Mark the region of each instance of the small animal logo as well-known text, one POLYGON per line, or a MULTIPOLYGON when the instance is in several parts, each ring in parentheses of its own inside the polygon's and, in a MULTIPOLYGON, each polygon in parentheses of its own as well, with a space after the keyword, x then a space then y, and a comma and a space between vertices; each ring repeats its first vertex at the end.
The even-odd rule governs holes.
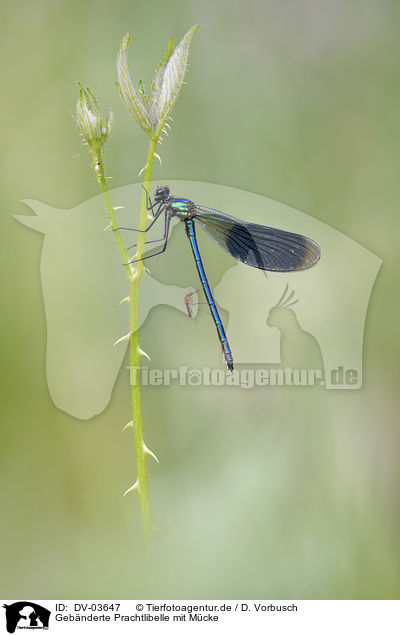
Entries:
POLYGON ((193 369, 189 371, 188 376, 188 382, 190 386, 195 386, 201 384, 202 376, 201 371, 196 369, 193 369))
POLYGON ((6 611, 6 627, 8 632, 12 634, 15 632, 16 628, 29 629, 48 629, 50 616, 51 612, 47 609, 37 604, 30 601, 20 601, 9 605, 5 604, 3 606, 6 611))
POLYGON ((320 347, 315 337, 301 326, 295 311, 291 308, 300 300, 295 298, 295 293, 293 289, 290 293, 288 283, 278 302, 269 311, 268 316, 266 321, 268 326, 277 328, 280 332, 280 345, 281 365, 284 367, 290 367, 294 369, 324 369, 323 358, 320 347))

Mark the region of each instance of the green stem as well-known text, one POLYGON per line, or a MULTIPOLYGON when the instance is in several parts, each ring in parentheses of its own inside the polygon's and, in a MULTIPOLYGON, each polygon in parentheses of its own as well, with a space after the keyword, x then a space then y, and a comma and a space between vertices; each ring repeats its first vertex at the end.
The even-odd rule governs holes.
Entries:
POLYGON ((128 253, 121 235, 116 217, 114 208, 112 204, 105 178, 103 161, 101 155, 94 164, 94 168, 101 188, 107 211, 111 223, 111 227, 118 246, 123 264, 126 266, 129 259, 128 253))
MULTIPOLYGON (((139 289, 144 270, 144 260, 136 260, 134 272, 130 276, 130 339, 131 393, 137 473, 137 487, 145 535, 149 538, 152 532, 148 486, 145 445, 144 444, 139 370, 141 351, 139 345, 139 289)), ((147 160, 144 177, 144 187, 149 193, 157 140, 151 140, 147 160)), ((144 230, 149 223, 146 201, 146 193, 143 189, 139 226, 139 230, 144 230)), ((144 252, 146 235, 143 231, 138 233, 137 250, 134 259, 142 259, 144 252)))
MULTIPOLYGON (((138 493, 144 533, 147 539, 151 539, 152 527, 148 487, 147 468, 147 455, 143 432, 140 380, 140 360, 141 352, 139 344, 139 289, 144 270, 144 260, 136 260, 135 266, 126 267, 129 282, 130 320, 129 344, 130 354, 130 372, 131 395, 133 417, 132 422, 133 426, 136 458, 137 480, 134 488, 138 493)), ((120 232, 104 175, 104 168, 102 157, 97 157, 95 164, 95 169, 105 202, 111 225, 121 256, 123 264, 127 266, 129 258, 125 245, 120 232)), ((144 177, 144 187, 149 193, 157 139, 151 140, 147 160, 144 177)), ((146 201, 146 193, 143 189, 139 225, 139 229, 144 230, 149 223, 146 201)), ((144 254, 146 235, 141 230, 138 234, 137 250, 134 259, 141 259, 144 254)))

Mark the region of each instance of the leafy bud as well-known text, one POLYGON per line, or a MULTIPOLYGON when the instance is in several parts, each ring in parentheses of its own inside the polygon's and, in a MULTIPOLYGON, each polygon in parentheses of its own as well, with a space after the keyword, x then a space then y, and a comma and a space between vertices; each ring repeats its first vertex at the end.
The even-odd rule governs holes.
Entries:
POLYGON ((158 140, 181 89, 186 71, 190 41, 200 25, 196 25, 189 30, 174 50, 174 39, 168 43, 167 48, 154 74, 151 84, 151 95, 147 95, 142 81, 140 81, 136 90, 130 76, 127 61, 127 51, 130 40, 130 33, 126 34, 123 38, 117 60, 118 85, 122 99, 127 109, 138 124, 152 140, 158 140))
POLYGON ((113 113, 110 112, 106 118, 103 118, 99 109, 97 100, 89 88, 84 88, 80 83, 80 95, 76 107, 76 114, 74 118, 82 137, 83 141, 88 147, 95 161, 99 160, 105 143, 111 134, 113 128, 114 118, 113 113))

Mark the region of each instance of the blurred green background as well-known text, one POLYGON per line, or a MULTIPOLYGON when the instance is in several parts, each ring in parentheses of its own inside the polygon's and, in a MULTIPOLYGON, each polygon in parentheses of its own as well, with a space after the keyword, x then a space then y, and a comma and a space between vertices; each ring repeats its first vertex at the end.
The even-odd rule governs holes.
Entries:
MULTIPOLYGON (((2 335, 2 403, 0 436, 0 597, 5 598, 398 598, 400 590, 399 427, 398 173, 399 161, 399 49, 400 5, 394 0, 289 0, 245 1, 95 2, 24 0, 1 8, 2 120, 2 335), (129 62, 134 79, 149 80, 170 36, 178 39, 196 22, 202 25, 192 42, 188 79, 175 108, 172 132, 161 147, 163 166, 155 168, 154 178, 198 180, 241 188, 284 202, 333 226, 381 257, 384 262, 373 291, 366 324, 364 356, 364 387, 358 391, 321 391, 298 389, 145 388, 143 402, 146 440, 162 463, 148 462, 153 520, 158 527, 152 561, 143 550, 139 508, 135 496, 120 497, 135 478, 132 436, 119 430, 131 418, 126 370, 120 371, 109 408, 91 421, 79 421, 56 409, 49 396, 45 378, 46 327, 39 269, 43 237, 18 224, 10 214, 29 212, 19 200, 30 197, 67 209, 99 193, 70 114, 76 104, 78 79, 89 86, 116 116, 115 131, 107 148, 107 169, 116 187, 136 181, 147 151, 147 140, 125 111, 115 87, 115 59, 122 35, 132 32, 129 62)), ((154 309, 142 332, 149 353, 174 338, 181 350, 197 337, 191 323, 170 307, 154 309)), ((226 261, 213 259, 208 276, 217 284, 226 261)), ((194 272, 184 270, 174 284, 194 285, 194 272)), ((214 356, 215 340, 203 345, 214 356)), ((162 277, 161 264, 152 271, 162 277)))

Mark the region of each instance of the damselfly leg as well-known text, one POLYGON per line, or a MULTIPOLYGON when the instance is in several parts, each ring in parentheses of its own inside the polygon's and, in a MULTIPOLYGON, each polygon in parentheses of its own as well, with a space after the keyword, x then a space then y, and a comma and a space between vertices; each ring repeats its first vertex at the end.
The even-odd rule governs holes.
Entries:
POLYGON ((141 232, 146 232, 150 230, 160 216, 165 210, 165 206, 163 209, 163 204, 161 203, 158 208, 154 215, 153 219, 147 227, 143 230, 136 228, 121 226, 116 227, 118 228, 113 228, 113 231, 119 230, 123 230, 141 232))
MULTIPOLYGON (((127 265, 130 265, 140 261, 148 259, 161 254, 166 250, 168 239, 171 216, 172 215, 165 211, 164 224, 164 232, 163 237, 159 241, 164 241, 162 246, 160 250, 151 254, 147 254, 142 257, 137 259, 133 258, 127 265)), ((159 215, 158 215, 150 225, 153 225, 157 219, 159 215)))

